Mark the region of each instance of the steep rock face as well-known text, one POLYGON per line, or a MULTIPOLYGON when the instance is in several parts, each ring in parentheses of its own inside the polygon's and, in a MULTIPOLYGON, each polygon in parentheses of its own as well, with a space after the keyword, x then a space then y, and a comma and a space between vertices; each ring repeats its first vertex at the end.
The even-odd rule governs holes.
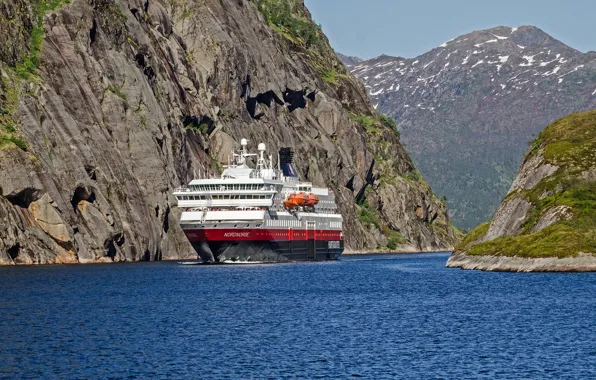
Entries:
POLYGON ((596 271, 596 179, 593 175, 596 171, 596 111, 571 115, 554 123, 541 132, 526 155, 518 176, 492 221, 476 228, 458 245, 447 266, 467 269, 537 271, 596 271))
POLYGON ((471 228, 489 219, 494 213, 512 183, 528 143, 546 125, 570 113, 596 108, 596 52, 584 54, 567 46, 535 27, 508 28, 499 27, 458 37, 418 57, 410 59, 384 56, 352 65, 350 70, 364 82, 377 110, 393 117, 399 125, 403 143, 411 154, 415 164, 438 194, 447 196, 454 223, 459 227, 471 228))
MULTIPOLYGON (((149 260, 196 257, 179 226, 172 190, 189 182, 198 173, 215 176, 240 138, 266 143, 272 152, 285 145, 295 148, 299 172, 317 184, 334 188, 345 220, 346 247, 353 249, 374 249, 388 244, 389 238, 414 249, 447 249, 457 241, 443 206, 424 182, 406 178, 415 169, 392 130, 375 122, 367 126, 375 130, 372 139, 361 121, 376 118, 362 86, 344 70, 321 33, 317 52, 269 25, 254 2, 233 0, 147 1, 74 0, 70 3, 14 0, 0 6, 0 34, 6 42, 0 49, 1 66, 0 173, 0 263, 48 263, 149 260), (377 218, 371 222, 359 216, 364 207, 377 218), (329 71, 338 77, 330 82, 320 79, 329 71), (5 28, 5 19, 19 28, 5 28), (42 34, 44 42, 37 44, 35 36, 42 34), (361 191, 360 207, 354 200, 361 191)), ((311 20, 302 2, 293 2, 292 11, 302 19, 311 20)))

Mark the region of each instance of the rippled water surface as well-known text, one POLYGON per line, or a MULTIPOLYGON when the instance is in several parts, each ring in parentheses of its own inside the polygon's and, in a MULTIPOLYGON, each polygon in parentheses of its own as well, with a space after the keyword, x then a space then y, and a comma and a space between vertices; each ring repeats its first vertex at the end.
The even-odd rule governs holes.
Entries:
POLYGON ((107 265, 23 267, 0 267, 0 377, 106 378, 110 376, 136 378, 344 378, 356 376, 371 378, 481 378, 594 378, 596 374, 596 274, 527 274, 474 272, 443 268, 448 254, 427 254, 423 255, 347 256, 336 262, 243 266, 185 266, 172 262, 107 265))

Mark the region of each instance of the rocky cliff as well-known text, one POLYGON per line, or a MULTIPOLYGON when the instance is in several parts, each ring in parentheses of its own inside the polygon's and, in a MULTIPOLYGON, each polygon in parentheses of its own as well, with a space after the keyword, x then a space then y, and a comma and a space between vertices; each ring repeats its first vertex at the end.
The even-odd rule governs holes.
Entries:
POLYGON ((267 0, 196 0, 192 1, 128 0, 11 0, 0 3, 0 70, 0 264, 155 260, 196 256, 177 223, 179 217, 171 191, 189 182, 198 173, 217 175, 237 141, 243 136, 253 143, 265 142, 271 151, 287 145, 295 149, 300 174, 317 184, 334 188, 345 220, 346 245, 352 249, 400 248, 415 250, 447 249, 457 241, 442 203, 419 177, 392 127, 380 123, 360 83, 346 72, 301 1, 267 0))
POLYGON ((526 154, 523 164, 507 196, 500 206, 491 222, 482 225, 473 230, 457 248, 446 266, 470 269, 527 271, 596 271, 596 111, 570 115, 552 124, 539 134, 526 154))
POLYGON ((399 125, 402 141, 425 178, 437 193, 447 197, 454 224, 460 227, 471 228, 490 219, 511 185, 528 144, 545 126, 568 114, 596 108, 596 52, 582 53, 556 40, 538 28, 528 26, 517 28, 501 27, 475 32, 455 38, 418 57, 410 59, 383 56, 351 66, 352 72, 364 82, 377 110, 394 118, 399 125))

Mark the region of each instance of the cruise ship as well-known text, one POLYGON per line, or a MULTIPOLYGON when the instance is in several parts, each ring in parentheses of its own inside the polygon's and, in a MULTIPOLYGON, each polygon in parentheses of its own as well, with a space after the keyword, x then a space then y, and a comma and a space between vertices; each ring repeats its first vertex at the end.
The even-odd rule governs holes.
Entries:
POLYGON ((309 182, 300 181, 293 164, 293 151, 289 148, 280 148, 275 168, 272 155, 266 156, 266 144, 258 144, 258 154, 247 153, 247 139, 242 139, 240 153, 232 152, 231 160, 219 178, 195 179, 186 187, 177 189, 174 193, 179 207, 182 211, 180 223, 186 235, 202 260, 207 263, 238 262, 249 261, 270 262, 329 260, 336 259, 342 254, 344 247, 344 237, 342 231, 343 218, 337 210, 334 192, 327 188, 315 187, 309 182), (256 161, 256 165, 250 166, 248 161, 256 161))

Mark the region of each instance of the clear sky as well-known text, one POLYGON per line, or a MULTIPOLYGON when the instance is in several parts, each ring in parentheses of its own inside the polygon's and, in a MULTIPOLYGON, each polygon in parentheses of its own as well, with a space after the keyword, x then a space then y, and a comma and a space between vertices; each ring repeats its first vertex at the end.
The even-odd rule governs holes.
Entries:
POLYGON ((513 27, 525 25, 536 26, 568 45, 583 52, 596 49, 596 0, 304 0, 316 22, 322 24, 324 30, 335 50, 344 54, 368 58, 384 54, 411 58, 420 55, 450 39, 477 30, 486 29, 501 25, 513 27))

